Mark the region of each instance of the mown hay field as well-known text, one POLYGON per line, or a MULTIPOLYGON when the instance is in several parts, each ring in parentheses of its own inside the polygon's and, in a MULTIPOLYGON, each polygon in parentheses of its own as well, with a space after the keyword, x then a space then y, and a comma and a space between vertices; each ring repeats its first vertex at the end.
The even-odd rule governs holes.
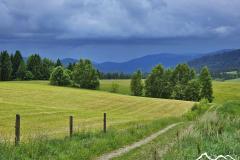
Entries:
POLYGON ((29 81, 21 82, 16 81, 12 82, 0 82, 0 138, 14 138, 15 113, 21 114, 21 132, 22 138, 29 138, 33 136, 46 135, 55 137, 68 135, 69 119, 70 114, 74 116, 74 130, 98 130, 102 128, 103 117, 103 113, 107 111, 107 125, 120 129, 129 127, 133 124, 140 123, 144 123, 167 117, 176 117, 180 116, 193 106, 193 102, 161 99, 129 96, 127 95, 116 94, 100 91, 87 90, 75 88, 50 86, 47 81, 29 81))

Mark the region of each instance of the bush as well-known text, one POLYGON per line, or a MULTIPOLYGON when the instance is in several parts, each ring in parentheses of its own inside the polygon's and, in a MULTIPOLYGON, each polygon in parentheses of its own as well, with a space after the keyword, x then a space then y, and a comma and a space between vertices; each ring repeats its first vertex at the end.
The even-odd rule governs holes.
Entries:
POLYGON ((195 103, 191 109, 190 111, 185 114, 184 113, 184 117, 185 117, 189 120, 194 120, 201 115, 207 111, 210 107, 209 103, 207 99, 202 99, 199 103, 195 103))
POLYGON ((113 81, 111 87, 110 92, 115 93, 117 93, 119 90, 119 84, 118 84, 114 82, 113 81))
POLYGON ((30 71, 26 71, 25 75, 24 80, 32 80, 33 79, 33 75, 30 71))
POLYGON ((71 80, 69 75, 65 69, 61 66, 59 66, 55 68, 52 73, 50 79, 50 83, 51 85, 64 86, 69 85, 71 84, 71 80))

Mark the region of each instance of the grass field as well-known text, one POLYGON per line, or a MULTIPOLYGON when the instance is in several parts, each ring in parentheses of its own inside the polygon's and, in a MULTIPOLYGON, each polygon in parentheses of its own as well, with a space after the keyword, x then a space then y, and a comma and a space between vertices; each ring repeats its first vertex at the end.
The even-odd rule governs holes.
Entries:
MULTIPOLYGON (((213 91, 215 99, 214 100, 215 103, 222 103, 228 100, 239 100, 240 98, 240 80, 238 79, 236 80, 232 80, 221 82, 217 81, 213 81, 213 91)), ((109 91, 110 91, 112 82, 119 84, 119 89, 118 93, 130 95, 130 80, 101 80, 101 85, 100 90, 109 91)))
POLYGON ((127 80, 120 80, 116 79, 118 80, 101 80, 100 83, 100 90, 105 91, 106 91, 110 92, 111 90, 112 83, 114 83, 119 84, 119 88, 117 92, 118 93, 129 95, 131 94, 130 91, 130 80, 126 79, 127 80))
POLYGON ((214 102, 222 104, 223 103, 229 100, 239 100, 240 98, 240 81, 234 80, 236 81, 230 80, 232 81, 227 81, 221 82, 215 81, 213 82, 213 86, 214 98, 215 96, 214 102))
POLYGON ((74 115, 74 122, 75 130, 99 130, 102 126, 102 121, 103 113, 107 111, 108 126, 112 126, 119 129, 131 127, 131 124, 142 123, 148 123, 148 122, 166 117, 173 116, 178 117, 188 110, 192 106, 192 102, 159 99, 140 97, 136 97, 99 91, 88 90, 66 87, 49 86, 47 81, 31 81, 27 82, 0 82, 0 131, 1 137, 13 138, 14 132, 14 126, 15 114, 19 113, 21 116, 22 138, 28 138, 37 135, 62 136, 68 134, 69 115, 74 115))
MULTIPOLYGON (((100 90, 96 91, 67 87, 62 87, 50 86, 47 81, 9 82, 0 82, 0 154, 0 159, 17 159, 21 160, 30 159, 39 159, 43 160, 48 159, 93 159, 105 153, 144 138, 149 135, 170 124, 185 120, 180 117, 193 106, 193 102, 162 99, 141 97, 129 96, 130 92, 129 88, 130 80, 114 80, 114 82, 119 84, 118 94, 109 93, 112 84, 112 80, 102 80, 100 90), (23 141, 19 147, 14 147, 11 143, 5 142, 1 142, 5 138, 8 140, 14 138, 14 122, 16 113, 21 114, 21 133, 23 141), (71 139, 67 137, 68 133, 70 115, 74 115, 74 129, 76 134, 71 139), (107 112, 108 131, 105 135, 102 131, 103 112, 107 112), (32 137, 36 138, 29 141, 27 139, 32 137)), ((176 132, 184 129, 182 125, 171 130, 150 143, 128 153, 116 159, 155 159, 155 150, 158 154, 162 152, 162 148, 167 146, 176 140, 176 132)), ((230 152, 238 154, 239 146, 233 143, 239 135, 239 119, 235 119, 231 124, 226 123, 225 126, 229 127, 231 132, 224 132, 223 136, 210 136, 203 139, 206 149, 211 151, 211 148, 220 149, 225 152, 230 152), (226 144, 216 145, 213 142, 223 140, 224 138, 229 139, 228 147, 222 147, 226 144), (233 130, 237 134, 232 134, 233 130)), ((218 82, 214 81, 213 84, 215 98, 214 102, 221 103, 231 99, 239 99, 240 95, 240 82, 236 81, 232 81, 218 82)), ((196 156, 196 144, 191 144, 200 138, 186 135, 184 139, 180 141, 181 147, 174 145, 165 158, 166 159, 174 159, 174 157, 181 157, 188 159, 187 155, 196 156)), ((205 130, 204 126, 205 122, 195 122, 203 128, 196 128, 193 133, 193 136, 199 136, 205 130)), ((236 110, 231 110, 225 107, 223 112, 236 112, 236 110)), ((234 109, 236 105, 228 104, 234 109)), ((188 122, 183 125, 188 127, 188 122)), ((209 116, 214 118, 214 114, 209 116)), ((225 120, 220 119, 222 123, 225 120)))

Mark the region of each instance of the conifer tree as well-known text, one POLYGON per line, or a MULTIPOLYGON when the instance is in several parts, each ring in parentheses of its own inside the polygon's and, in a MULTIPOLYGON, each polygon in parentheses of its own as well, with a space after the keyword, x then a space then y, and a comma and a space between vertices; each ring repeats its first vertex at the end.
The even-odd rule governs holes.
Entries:
POLYGON ((18 69, 18 71, 16 73, 16 78, 20 80, 25 80, 28 78, 26 76, 27 72, 26 65, 24 61, 22 61, 19 66, 18 69))
POLYGON ((58 67, 58 66, 62 66, 61 60, 58 58, 55 66, 58 67))
POLYGON ((20 65, 23 60, 23 58, 20 51, 17 50, 14 55, 12 59, 12 74, 14 80, 15 78, 16 80, 17 76, 16 74, 20 65))
POLYGON ((45 80, 49 80, 51 74, 54 68, 54 64, 55 66, 54 62, 47 58, 44 58, 42 61, 42 70, 41 71, 42 75, 42 79, 45 80))
POLYGON ((1 51, 0 58, 0 80, 2 81, 6 81, 11 80, 12 69, 12 65, 10 56, 7 51, 3 51, 2 53, 1 51))
POLYGON ((33 79, 38 80, 42 79, 42 72, 41 74, 42 68, 42 62, 41 58, 38 54, 34 54, 30 56, 27 61, 27 70, 31 72, 33 76, 33 79))
POLYGON ((201 89, 200 96, 201 98, 205 98, 208 99, 209 102, 212 102, 214 97, 213 96, 212 81, 211 76, 207 67, 203 67, 200 74, 199 79, 200 79, 201 89))

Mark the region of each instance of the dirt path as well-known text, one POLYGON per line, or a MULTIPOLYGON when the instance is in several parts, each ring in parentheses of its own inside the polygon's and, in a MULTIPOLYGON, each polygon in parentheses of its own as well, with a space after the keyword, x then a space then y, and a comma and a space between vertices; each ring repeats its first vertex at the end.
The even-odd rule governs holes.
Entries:
POLYGON ((125 147, 111 152, 103 155, 100 157, 96 159, 98 160, 109 160, 116 157, 120 156, 132 150, 148 143, 162 134, 166 132, 170 129, 182 123, 181 121, 180 123, 178 123, 172 124, 163 129, 162 129, 159 131, 153 134, 148 137, 125 147))

